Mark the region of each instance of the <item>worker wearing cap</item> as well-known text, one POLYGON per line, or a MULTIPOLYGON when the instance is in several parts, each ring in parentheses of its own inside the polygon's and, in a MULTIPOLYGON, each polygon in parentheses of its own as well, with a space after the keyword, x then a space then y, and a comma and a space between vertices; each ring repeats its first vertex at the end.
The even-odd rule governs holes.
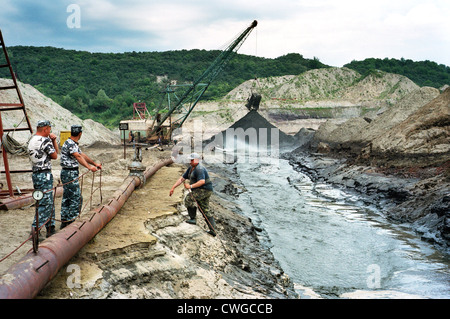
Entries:
POLYGON ((172 196, 174 189, 189 179, 189 184, 185 182, 185 188, 191 191, 185 198, 185 203, 190 219, 185 222, 192 224, 196 224, 196 218, 197 204, 207 219, 207 224, 210 229, 209 234, 216 236, 215 227, 216 229, 215 220, 209 207, 209 203, 213 190, 212 184, 208 172, 205 167, 200 164, 199 165, 200 157, 196 152, 189 155, 190 162, 190 166, 172 187, 169 194, 172 196))
POLYGON ((71 135, 64 143, 61 149, 61 168, 62 166, 60 177, 63 184, 63 198, 61 204, 61 228, 65 227, 72 222, 79 214, 81 210, 83 200, 81 194, 79 179, 79 163, 93 172, 94 172, 102 168, 100 164, 96 163, 80 150, 78 142, 82 135, 82 125, 71 125, 71 135))
MULTIPOLYGON (((40 190, 44 192, 44 196, 39 202, 38 209, 39 229, 45 224, 47 231, 47 237, 49 237, 55 233, 55 214, 53 202, 53 192, 48 190, 53 189, 53 179, 51 161, 57 159, 58 147, 56 140, 57 136, 51 132, 51 123, 47 120, 42 120, 37 123, 36 134, 31 137, 28 144, 28 152, 32 167, 32 176, 33 186, 35 190, 40 190)), ((32 224, 32 228, 36 227, 36 217, 32 224)))

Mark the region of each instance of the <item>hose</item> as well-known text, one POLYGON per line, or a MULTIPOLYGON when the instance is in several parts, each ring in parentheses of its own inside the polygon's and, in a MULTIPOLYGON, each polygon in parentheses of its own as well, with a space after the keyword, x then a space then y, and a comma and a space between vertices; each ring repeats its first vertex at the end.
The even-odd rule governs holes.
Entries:
POLYGON ((8 134, 3 136, 2 140, 2 144, 6 151, 11 154, 20 155, 28 155, 27 143, 22 144, 20 143, 8 134))

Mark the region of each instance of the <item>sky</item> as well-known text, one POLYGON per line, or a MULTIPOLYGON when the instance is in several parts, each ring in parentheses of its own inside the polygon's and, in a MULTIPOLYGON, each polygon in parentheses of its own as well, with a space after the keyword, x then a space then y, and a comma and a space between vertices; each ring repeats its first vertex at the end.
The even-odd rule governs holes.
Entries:
POLYGON ((290 53, 298 53, 309 59, 316 58, 328 65, 340 67, 354 60, 363 60, 367 58, 402 58, 417 61, 427 60, 450 66, 450 0, 225 0, 26 0, 0 0, 0 26, 6 45, 45 46, 94 52, 166 51, 170 50, 197 49, 215 50, 222 49, 256 19, 259 24, 240 49, 239 53, 268 58, 274 58, 290 53))

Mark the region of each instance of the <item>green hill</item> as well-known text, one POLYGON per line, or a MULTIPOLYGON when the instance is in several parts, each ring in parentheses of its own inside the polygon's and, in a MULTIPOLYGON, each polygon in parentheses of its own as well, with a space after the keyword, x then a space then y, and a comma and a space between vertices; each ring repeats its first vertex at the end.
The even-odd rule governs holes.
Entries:
MULTIPOLYGON (((150 109, 158 105, 164 96, 161 92, 169 81, 175 80, 179 83, 185 83, 197 79, 219 55, 220 51, 192 50, 157 52, 94 53, 46 47, 15 46, 7 49, 15 71, 20 81, 33 85, 40 91, 83 119, 95 116, 96 120, 110 127, 117 127, 119 120, 132 116, 132 102, 144 101, 150 109)), ((225 68, 204 94, 203 100, 218 99, 243 82, 252 78, 296 74, 315 68, 328 67, 315 59, 305 59, 299 54, 290 54, 274 59, 269 59, 238 54, 225 66, 225 68)), ((6 69, 0 75, 6 77, 6 69)))
POLYGON ((374 70, 378 70, 403 75, 407 77, 421 87, 426 86, 437 88, 439 88, 446 84, 450 85, 450 67, 427 60, 423 61, 415 62, 409 59, 387 59, 389 58, 381 59, 369 58, 362 61, 353 61, 345 65, 344 66, 354 70, 363 75, 366 75, 374 70))
MULTIPOLYGON (((132 102, 144 101, 149 109, 156 107, 164 96, 164 88, 169 81, 176 80, 179 84, 196 80, 210 65, 221 51, 188 50, 157 52, 94 53, 49 47, 14 46, 7 49, 14 69, 20 81, 30 84, 82 119, 93 118, 109 127, 117 127, 119 120, 132 117, 132 102)), ((202 100, 211 100, 220 99, 237 86, 250 79, 302 74, 309 70, 329 67, 316 59, 306 59, 300 54, 292 53, 273 59, 237 54, 226 66, 204 94, 202 100)), ((367 59, 363 61, 353 61, 345 66, 358 72, 364 77, 375 69, 406 76, 420 86, 431 86, 437 88, 450 83, 450 68, 430 61, 414 62, 410 60, 380 59, 367 59)), ((0 72, 0 77, 10 77, 4 67, 0 72)), ((0 55, 0 64, 5 63, 0 55)))

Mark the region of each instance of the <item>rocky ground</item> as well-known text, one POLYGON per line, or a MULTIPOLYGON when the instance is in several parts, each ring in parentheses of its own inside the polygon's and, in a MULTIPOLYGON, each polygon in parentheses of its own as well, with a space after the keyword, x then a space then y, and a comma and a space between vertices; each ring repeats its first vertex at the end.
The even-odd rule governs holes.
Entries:
MULTIPOLYGON (((180 163, 162 168, 148 180, 144 187, 137 189, 112 221, 61 269, 58 274, 36 298, 166 298, 186 299, 195 298, 283 298, 298 298, 292 284, 270 252, 259 243, 256 229, 248 219, 235 212, 232 206, 218 196, 213 195, 212 204, 217 222, 218 237, 213 237, 206 233, 206 224, 201 218, 196 226, 185 223, 187 214, 182 202, 184 194, 180 186, 173 196, 169 197, 170 187, 185 169, 180 163), (76 266, 81 272, 80 281, 73 283, 72 270, 76 266)), ((123 148, 96 144, 84 150, 93 158, 102 161, 104 166, 102 177, 102 195, 104 203, 128 174, 127 165, 131 159, 132 149, 128 149, 127 159, 123 159, 123 148)), ((25 208, 0 212, 0 232, 2 236, 1 257, 5 256, 28 236, 35 207, 25 208)), ((143 163, 148 167, 171 154, 170 150, 149 149, 143 152, 143 163)), ((10 266, 19 260, 31 247, 31 242, 27 242, 23 247, 0 264, 0 274, 4 274, 10 266)), ((216 192, 226 192, 227 180, 212 178, 221 183, 215 184, 216 192)), ((84 182, 84 197, 87 204, 92 186, 91 180, 84 182)), ((17 156, 13 159, 19 166, 28 164, 26 158, 17 156)), ((93 209, 100 204, 98 191, 93 197, 93 209)), ((58 175, 58 164, 54 163, 54 176, 58 175)), ((89 214, 90 203, 82 216, 89 214)), ((60 197, 56 202, 56 208, 60 206, 60 197)), ((28 182, 23 177, 22 186, 28 182)), ((98 176, 94 188, 98 186, 98 176)), ((56 219, 60 215, 57 208, 56 219)))
POLYGON ((321 126, 317 131, 303 129, 296 136, 302 146, 288 156, 292 163, 315 179, 320 179, 336 185, 357 191, 365 195, 368 201, 382 207, 386 215, 394 221, 410 223, 415 230, 421 234, 423 239, 433 242, 447 251, 450 246, 450 131, 450 90, 446 89, 442 94, 431 88, 420 88, 399 101, 396 105, 370 117, 361 117, 339 122, 329 121, 321 126))
POLYGON ((449 215, 450 210, 449 177, 436 172, 441 168, 422 169, 419 173, 417 169, 412 175, 407 169, 403 171, 396 169, 389 170, 367 165, 356 165, 347 159, 333 157, 328 154, 312 154, 298 150, 286 156, 294 167, 310 176, 313 180, 326 182, 340 188, 344 188, 348 191, 355 191, 370 205, 377 207, 389 219, 396 223, 405 223, 410 225, 415 231, 421 235, 422 239, 433 243, 450 254, 450 230, 449 215))
MULTIPOLYGON (((387 216, 395 222, 407 222, 427 240, 432 241, 444 249, 449 247, 450 218, 449 213, 449 88, 443 93, 431 88, 419 88, 404 77, 382 74, 357 81, 359 75, 349 70, 336 68, 328 72, 319 70, 298 76, 267 79, 261 84, 248 82, 231 93, 227 99, 213 104, 200 104, 185 125, 187 131, 197 127, 196 120, 202 121, 202 133, 208 137, 227 128, 247 114, 244 99, 259 86, 267 95, 259 113, 274 124, 293 136, 299 148, 286 155, 294 166, 314 177, 364 194, 369 202, 382 205, 387 216), (371 113, 331 120, 317 119, 304 123, 292 109, 299 106, 308 107, 365 106, 376 109, 371 113), (277 115, 279 110, 291 114, 294 118, 277 115), (278 102, 289 94, 291 101, 278 102)), ((39 298, 298 298, 293 286, 269 251, 258 242, 258 229, 218 195, 213 198, 219 236, 215 238, 205 233, 206 224, 194 226, 184 223, 186 213, 182 203, 183 194, 180 186, 171 198, 167 192, 183 170, 179 163, 160 169, 142 188, 136 190, 117 216, 59 272, 58 276, 39 294, 39 298), (72 264, 82 269, 79 286, 69 285, 70 275, 68 268, 72 264)), ((128 147, 126 160, 117 134, 90 120, 82 121, 29 86, 20 83, 32 123, 51 114, 55 134, 65 130, 72 124, 81 124, 86 128, 81 145, 90 156, 103 162, 102 183, 102 197, 97 192, 86 209, 100 205, 100 199, 107 200, 128 175, 127 166, 134 152, 128 147)), ((1 259, 27 239, 34 212, 34 206, 0 212, 1 259)), ((143 161, 147 167, 170 155, 170 150, 151 149, 144 152, 143 161)), ((32 247, 27 241, 20 249, 0 263, 1 275, 32 247)), ((9 161, 13 169, 29 169, 27 157, 11 155, 9 161)), ((29 174, 13 176, 13 184, 23 189, 31 187, 29 174)), ((93 185, 99 183, 98 174, 95 179, 87 177, 83 185, 84 197, 89 197, 93 185)), ((217 192, 226 192, 233 188, 222 176, 215 186, 217 192)), ((19 115, 4 119, 4 126, 15 126, 23 118, 19 115)), ((59 165, 57 160, 54 164, 54 177, 59 176, 59 165)), ((27 140, 17 131, 13 136, 22 142, 27 140)), ((2 101, 11 97, 0 94, 2 101)), ((61 199, 56 199, 57 208, 61 199)))

